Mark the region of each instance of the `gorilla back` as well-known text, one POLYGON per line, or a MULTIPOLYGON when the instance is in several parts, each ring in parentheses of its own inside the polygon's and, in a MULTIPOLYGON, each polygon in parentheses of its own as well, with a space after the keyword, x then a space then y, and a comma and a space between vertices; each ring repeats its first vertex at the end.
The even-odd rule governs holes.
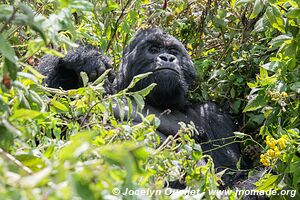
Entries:
MULTIPOLYGON (((160 117, 161 123, 157 131, 165 136, 176 134, 179 129, 179 122, 190 123, 192 120, 200 134, 193 138, 199 143, 206 142, 202 146, 203 150, 212 156, 216 167, 235 168, 236 164, 240 158, 240 152, 238 144, 232 142, 231 137, 233 136, 234 126, 229 116, 225 113, 213 103, 199 104, 192 104, 187 101, 186 97, 188 90, 194 82, 195 76, 195 69, 192 61, 182 43, 172 36, 156 28, 139 31, 129 45, 125 48, 117 77, 114 83, 113 89, 109 88, 109 92, 115 90, 119 91, 127 87, 135 75, 149 72, 153 72, 149 76, 137 83, 132 90, 134 91, 142 89, 153 83, 158 84, 149 94, 146 98, 146 105, 144 109, 145 113, 152 113, 160 117), (171 112, 161 115, 168 108, 171 112)), ((80 71, 85 71, 89 77, 96 78, 107 69, 111 68, 108 59, 100 52, 95 48, 85 46, 81 46, 76 50, 68 52, 65 58, 47 58, 39 68, 47 78, 45 83, 51 83, 50 86, 68 89, 63 83, 66 82, 74 87, 80 87, 79 75, 80 71), (60 71, 64 71, 63 82, 59 81, 61 76, 60 71)), ((114 75, 110 74, 108 82, 111 83, 114 75)))

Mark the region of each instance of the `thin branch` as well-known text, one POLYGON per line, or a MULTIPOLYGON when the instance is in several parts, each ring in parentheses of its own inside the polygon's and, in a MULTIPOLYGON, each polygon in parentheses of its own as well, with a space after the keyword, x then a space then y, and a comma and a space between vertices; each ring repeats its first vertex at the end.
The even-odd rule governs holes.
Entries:
POLYGON ((96 103, 91 106, 84 116, 84 117, 81 122, 80 125, 80 127, 82 127, 88 116, 91 112, 93 108, 97 105, 101 103, 100 101, 96 103))
POLYGON ((121 13, 115 24, 115 26, 114 30, 112 34, 112 36, 107 46, 106 52, 108 51, 116 35, 118 29, 119 23, 120 25, 121 20, 125 14, 125 12, 127 8, 130 4, 132 0, 128 0, 125 5, 121 11, 121 13))
POLYGON ((32 174, 32 170, 25 166, 18 160, 10 154, 6 152, 1 148, 0 149, 0 155, 3 155, 3 157, 15 164, 15 165, 19 167, 27 173, 30 174, 32 174))

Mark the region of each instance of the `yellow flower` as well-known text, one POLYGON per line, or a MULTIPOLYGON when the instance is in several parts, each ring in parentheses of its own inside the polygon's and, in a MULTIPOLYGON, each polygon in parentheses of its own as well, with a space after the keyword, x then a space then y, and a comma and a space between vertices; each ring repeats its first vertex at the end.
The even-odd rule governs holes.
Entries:
POLYGON ((271 157, 274 158, 275 156, 275 151, 273 149, 269 149, 266 154, 271 157))
POLYGON ((270 137, 271 136, 267 136, 266 139, 266 143, 270 148, 274 149, 276 146, 276 140, 275 139, 270 137))
POLYGON ((280 149, 282 149, 286 148, 287 138, 286 134, 285 136, 284 134, 280 139, 277 140, 278 146, 279 144, 280 149))
POLYGON ((274 149, 274 153, 276 158, 280 156, 281 153, 278 148, 279 147, 275 147, 274 149))
POLYGON ((265 166, 270 166, 270 162, 271 164, 269 157, 265 156, 267 155, 261 154, 260 158, 260 162, 265 166))
POLYGON ((285 92, 283 92, 281 93, 282 97, 288 97, 288 94, 285 92))

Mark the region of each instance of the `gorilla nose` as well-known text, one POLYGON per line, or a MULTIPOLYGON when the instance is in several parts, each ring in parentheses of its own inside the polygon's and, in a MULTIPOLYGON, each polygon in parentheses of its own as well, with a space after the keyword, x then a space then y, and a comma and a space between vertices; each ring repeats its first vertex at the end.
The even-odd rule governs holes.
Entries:
POLYGON ((177 58, 173 55, 166 53, 162 53, 164 54, 160 54, 157 59, 159 62, 164 62, 175 63, 177 60, 177 58))

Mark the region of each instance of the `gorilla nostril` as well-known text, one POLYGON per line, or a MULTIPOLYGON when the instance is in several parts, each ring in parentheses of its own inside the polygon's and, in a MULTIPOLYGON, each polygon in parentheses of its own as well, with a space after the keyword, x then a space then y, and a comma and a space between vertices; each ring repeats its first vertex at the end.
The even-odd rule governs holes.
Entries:
POLYGON ((168 58, 166 56, 162 55, 160 55, 159 58, 164 61, 168 61, 168 58))
POLYGON ((171 56, 169 59, 170 62, 173 62, 176 58, 177 57, 171 56))

